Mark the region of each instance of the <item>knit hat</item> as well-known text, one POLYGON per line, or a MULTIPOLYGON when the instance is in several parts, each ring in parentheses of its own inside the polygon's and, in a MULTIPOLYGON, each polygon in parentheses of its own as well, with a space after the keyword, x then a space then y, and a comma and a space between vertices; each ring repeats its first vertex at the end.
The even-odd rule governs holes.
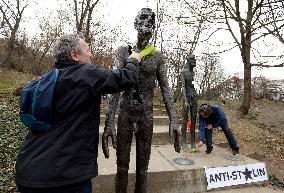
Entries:
POLYGON ((203 112, 204 113, 203 117, 206 118, 207 118, 211 115, 212 111, 212 110, 208 104, 203 104, 198 108, 198 112, 199 114, 203 112))

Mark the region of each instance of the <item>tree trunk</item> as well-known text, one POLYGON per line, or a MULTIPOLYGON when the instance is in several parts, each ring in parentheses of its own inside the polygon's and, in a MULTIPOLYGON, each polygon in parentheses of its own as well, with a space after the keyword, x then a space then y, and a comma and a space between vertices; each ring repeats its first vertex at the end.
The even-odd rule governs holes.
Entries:
POLYGON ((12 60, 14 48, 15 40, 15 34, 16 33, 12 32, 11 37, 9 39, 7 47, 6 54, 5 62, 8 68, 14 68, 16 67, 13 61, 12 60))
MULTIPOLYGON (((181 78, 177 77, 177 85, 175 90, 174 91, 174 102, 176 102, 180 100, 181 98, 181 86, 180 79, 181 78)), ((179 72, 176 74, 181 74, 179 72)))
POLYGON ((250 64, 246 62, 246 64, 244 64, 244 92, 242 104, 240 108, 240 110, 243 115, 247 115, 249 111, 250 107, 251 99, 251 69, 250 64))
MULTIPOLYGON (((252 30, 252 26, 253 10, 252 12, 253 4, 253 0, 249 0, 247 1, 248 5, 247 18, 245 21, 245 28, 242 24, 242 23, 239 11, 239 7, 238 7, 237 11, 238 13, 239 23, 241 35, 241 46, 242 44, 241 51, 242 58, 244 65, 244 94, 242 104, 240 108, 240 110, 243 115, 247 115, 249 111, 250 107, 251 99, 251 60, 250 62, 251 56, 251 48, 252 40, 251 42, 252 30)), ((239 3, 239 2, 235 4, 239 6, 239 3)))
POLYGON ((243 46, 241 52, 242 58, 244 65, 244 92, 242 104, 240 108, 240 110, 243 115, 247 115, 249 111, 250 107, 251 99, 251 68, 250 57, 251 47, 250 40, 245 39, 243 42, 243 46))

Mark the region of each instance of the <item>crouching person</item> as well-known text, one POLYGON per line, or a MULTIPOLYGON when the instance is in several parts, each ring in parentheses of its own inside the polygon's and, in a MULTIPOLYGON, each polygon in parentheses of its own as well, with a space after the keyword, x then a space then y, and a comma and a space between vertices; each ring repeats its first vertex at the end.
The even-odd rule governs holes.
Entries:
POLYGON ((199 136, 200 140, 199 145, 200 147, 205 141, 206 145, 206 154, 210 154, 211 153, 213 149, 213 145, 212 138, 213 128, 216 128, 221 127, 221 128, 225 135, 229 144, 230 148, 232 149, 233 155, 235 155, 239 154, 239 148, 236 141, 234 136, 231 130, 228 126, 228 124, 226 116, 223 110, 219 106, 211 104, 203 104, 199 107, 198 111, 199 117, 199 136))

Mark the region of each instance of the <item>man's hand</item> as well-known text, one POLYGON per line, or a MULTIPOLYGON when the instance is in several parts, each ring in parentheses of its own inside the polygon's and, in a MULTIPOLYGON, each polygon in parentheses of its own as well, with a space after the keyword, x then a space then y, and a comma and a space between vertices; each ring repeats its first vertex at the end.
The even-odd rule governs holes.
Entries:
POLYGON ((213 129, 213 128, 212 124, 206 124, 206 128, 209 129, 213 129))
POLYGON ((201 147, 205 144, 204 143, 202 140, 198 142, 200 143, 197 144, 197 147, 201 147))
POLYGON ((106 128, 102 135, 102 147, 105 158, 107 158, 108 160, 109 156, 108 142, 108 138, 111 137, 112 139, 113 148, 116 149, 117 145, 117 138, 116 133, 114 133, 110 132, 114 130, 106 130, 106 128))
POLYGON ((139 63, 140 63, 142 59, 142 55, 138 53, 133 52, 128 58, 133 58, 137 59, 139 63))
POLYGON ((133 58, 137 59, 139 63, 140 63, 143 57, 150 55, 152 55, 152 56, 156 54, 156 50, 154 46, 152 45, 146 45, 148 46, 144 46, 146 47, 138 53, 132 52, 130 56, 129 57, 129 58, 133 58))
POLYGON ((169 132, 170 137, 171 141, 174 141, 174 147, 176 152, 180 153, 181 147, 181 134, 179 130, 177 120, 173 121, 170 121, 169 132))

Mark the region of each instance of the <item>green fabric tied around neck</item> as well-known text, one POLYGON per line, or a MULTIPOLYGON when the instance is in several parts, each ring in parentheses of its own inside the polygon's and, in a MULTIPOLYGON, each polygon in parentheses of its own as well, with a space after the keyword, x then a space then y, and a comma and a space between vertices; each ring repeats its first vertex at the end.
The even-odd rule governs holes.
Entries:
POLYGON ((146 46, 145 47, 141 52, 140 50, 139 54, 143 57, 148 56, 148 55, 152 56, 156 54, 156 50, 154 46, 152 45, 148 45, 146 46))

